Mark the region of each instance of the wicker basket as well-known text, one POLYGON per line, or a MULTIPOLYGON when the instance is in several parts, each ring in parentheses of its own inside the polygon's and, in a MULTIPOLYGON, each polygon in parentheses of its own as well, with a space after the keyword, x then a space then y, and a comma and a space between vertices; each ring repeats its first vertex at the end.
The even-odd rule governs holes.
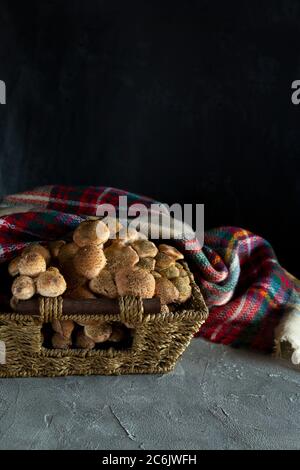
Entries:
MULTIPOLYGON (((15 313, 0 313, 0 352, 2 346, 2 354, 0 354, 0 377, 56 376, 77 375, 113 375, 143 373, 164 373, 173 369, 177 360, 189 344, 193 336, 207 318, 208 311, 199 288, 195 283, 192 274, 188 271, 191 279, 192 291, 192 297, 172 313, 144 314, 140 299, 125 297, 119 299, 120 314, 105 314, 100 317, 109 322, 115 321, 129 324, 135 331, 130 347, 118 350, 114 348, 93 350, 75 349, 60 350, 43 347, 42 326, 54 318, 80 320, 80 315, 68 315, 62 314, 62 299, 59 303, 56 299, 41 299, 39 317, 15 313)), ((89 315, 90 320, 100 316, 89 315)), ((84 313, 84 300, 81 307, 84 313)))

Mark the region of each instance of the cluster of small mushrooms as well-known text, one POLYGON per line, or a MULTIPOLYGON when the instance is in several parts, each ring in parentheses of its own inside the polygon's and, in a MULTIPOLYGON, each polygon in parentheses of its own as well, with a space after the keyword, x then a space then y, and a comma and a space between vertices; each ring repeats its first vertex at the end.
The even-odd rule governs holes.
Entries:
MULTIPOLYGON (((9 274, 13 277, 11 307, 17 311, 17 303, 21 300, 28 300, 36 294, 46 297, 62 297, 77 300, 82 300, 106 297, 112 299, 125 295, 138 296, 145 299, 159 296, 163 311, 168 312, 174 303, 184 303, 191 295, 190 277, 180 262, 184 257, 175 247, 165 244, 156 245, 135 229, 125 229, 116 218, 114 224, 108 218, 104 221, 95 218, 84 221, 73 231, 73 241, 69 242, 62 240, 49 242, 47 246, 32 244, 23 250, 20 256, 13 259, 8 266, 9 274)), ((108 341, 117 342, 124 340, 125 328, 120 324, 111 324, 86 320, 80 324, 81 330, 72 320, 52 321, 53 336, 51 345, 55 348, 67 348, 73 346, 86 349, 93 349, 96 344, 108 341), (75 331, 77 336, 72 341, 75 331)))

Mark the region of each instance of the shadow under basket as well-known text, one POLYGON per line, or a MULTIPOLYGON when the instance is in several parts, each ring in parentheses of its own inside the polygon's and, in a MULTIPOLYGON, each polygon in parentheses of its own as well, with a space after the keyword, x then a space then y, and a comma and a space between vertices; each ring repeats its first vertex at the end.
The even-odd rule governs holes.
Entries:
POLYGON ((82 314, 65 314, 63 310, 63 299, 39 298, 39 314, 9 313, 0 313, 0 377, 60 376, 75 375, 107 375, 164 373, 173 369, 177 361, 208 316, 208 311, 199 288, 194 281, 193 275, 188 271, 191 280, 192 296, 186 303, 177 306, 173 312, 165 313, 161 312, 152 314, 145 313, 141 299, 130 297, 119 297, 119 313, 108 313, 91 314, 85 313, 85 301, 78 301, 82 307, 82 314), (45 325, 55 319, 81 321, 83 314, 85 319, 98 320, 109 322, 120 322, 127 325, 133 332, 132 341, 124 348, 110 347, 89 350, 81 349, 52 349, 45 347, 43 331, 45 325))

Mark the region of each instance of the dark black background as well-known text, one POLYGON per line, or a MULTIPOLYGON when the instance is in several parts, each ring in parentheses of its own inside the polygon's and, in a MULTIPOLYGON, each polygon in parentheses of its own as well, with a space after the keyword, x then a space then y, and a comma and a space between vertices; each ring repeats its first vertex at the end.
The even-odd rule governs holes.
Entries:
POLYGON ((114 186, 145 194, 166 202, 197 202, 205 204, 206 228, 224 224, 242 226, 264 236, 272 242, 281 262, 294 273, 298 274, 298 223, 300 203, 299 158, 300 107, 291 103, 291 82, 300 78, 300 2, 296 0, 248 2, 229 2, 178 0, 143 1, 57 0, 22 1, 0 0, 0 78, 7 84, 7 104, 0 107, 0 193, 5 194, 44 184, 58 183, 77 185, 89 184, 114 186))

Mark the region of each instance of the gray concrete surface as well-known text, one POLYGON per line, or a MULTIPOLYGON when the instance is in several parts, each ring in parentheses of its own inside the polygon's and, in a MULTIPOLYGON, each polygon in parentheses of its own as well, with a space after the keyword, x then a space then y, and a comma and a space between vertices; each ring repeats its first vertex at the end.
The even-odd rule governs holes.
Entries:
POLYGON ((173 373, 162 376, 79 377, 51 379, 0 379, 0 449, 180 449, 300 449, 300 372, 283 363, 269 357, 208 343, 195 338, 173 373))

